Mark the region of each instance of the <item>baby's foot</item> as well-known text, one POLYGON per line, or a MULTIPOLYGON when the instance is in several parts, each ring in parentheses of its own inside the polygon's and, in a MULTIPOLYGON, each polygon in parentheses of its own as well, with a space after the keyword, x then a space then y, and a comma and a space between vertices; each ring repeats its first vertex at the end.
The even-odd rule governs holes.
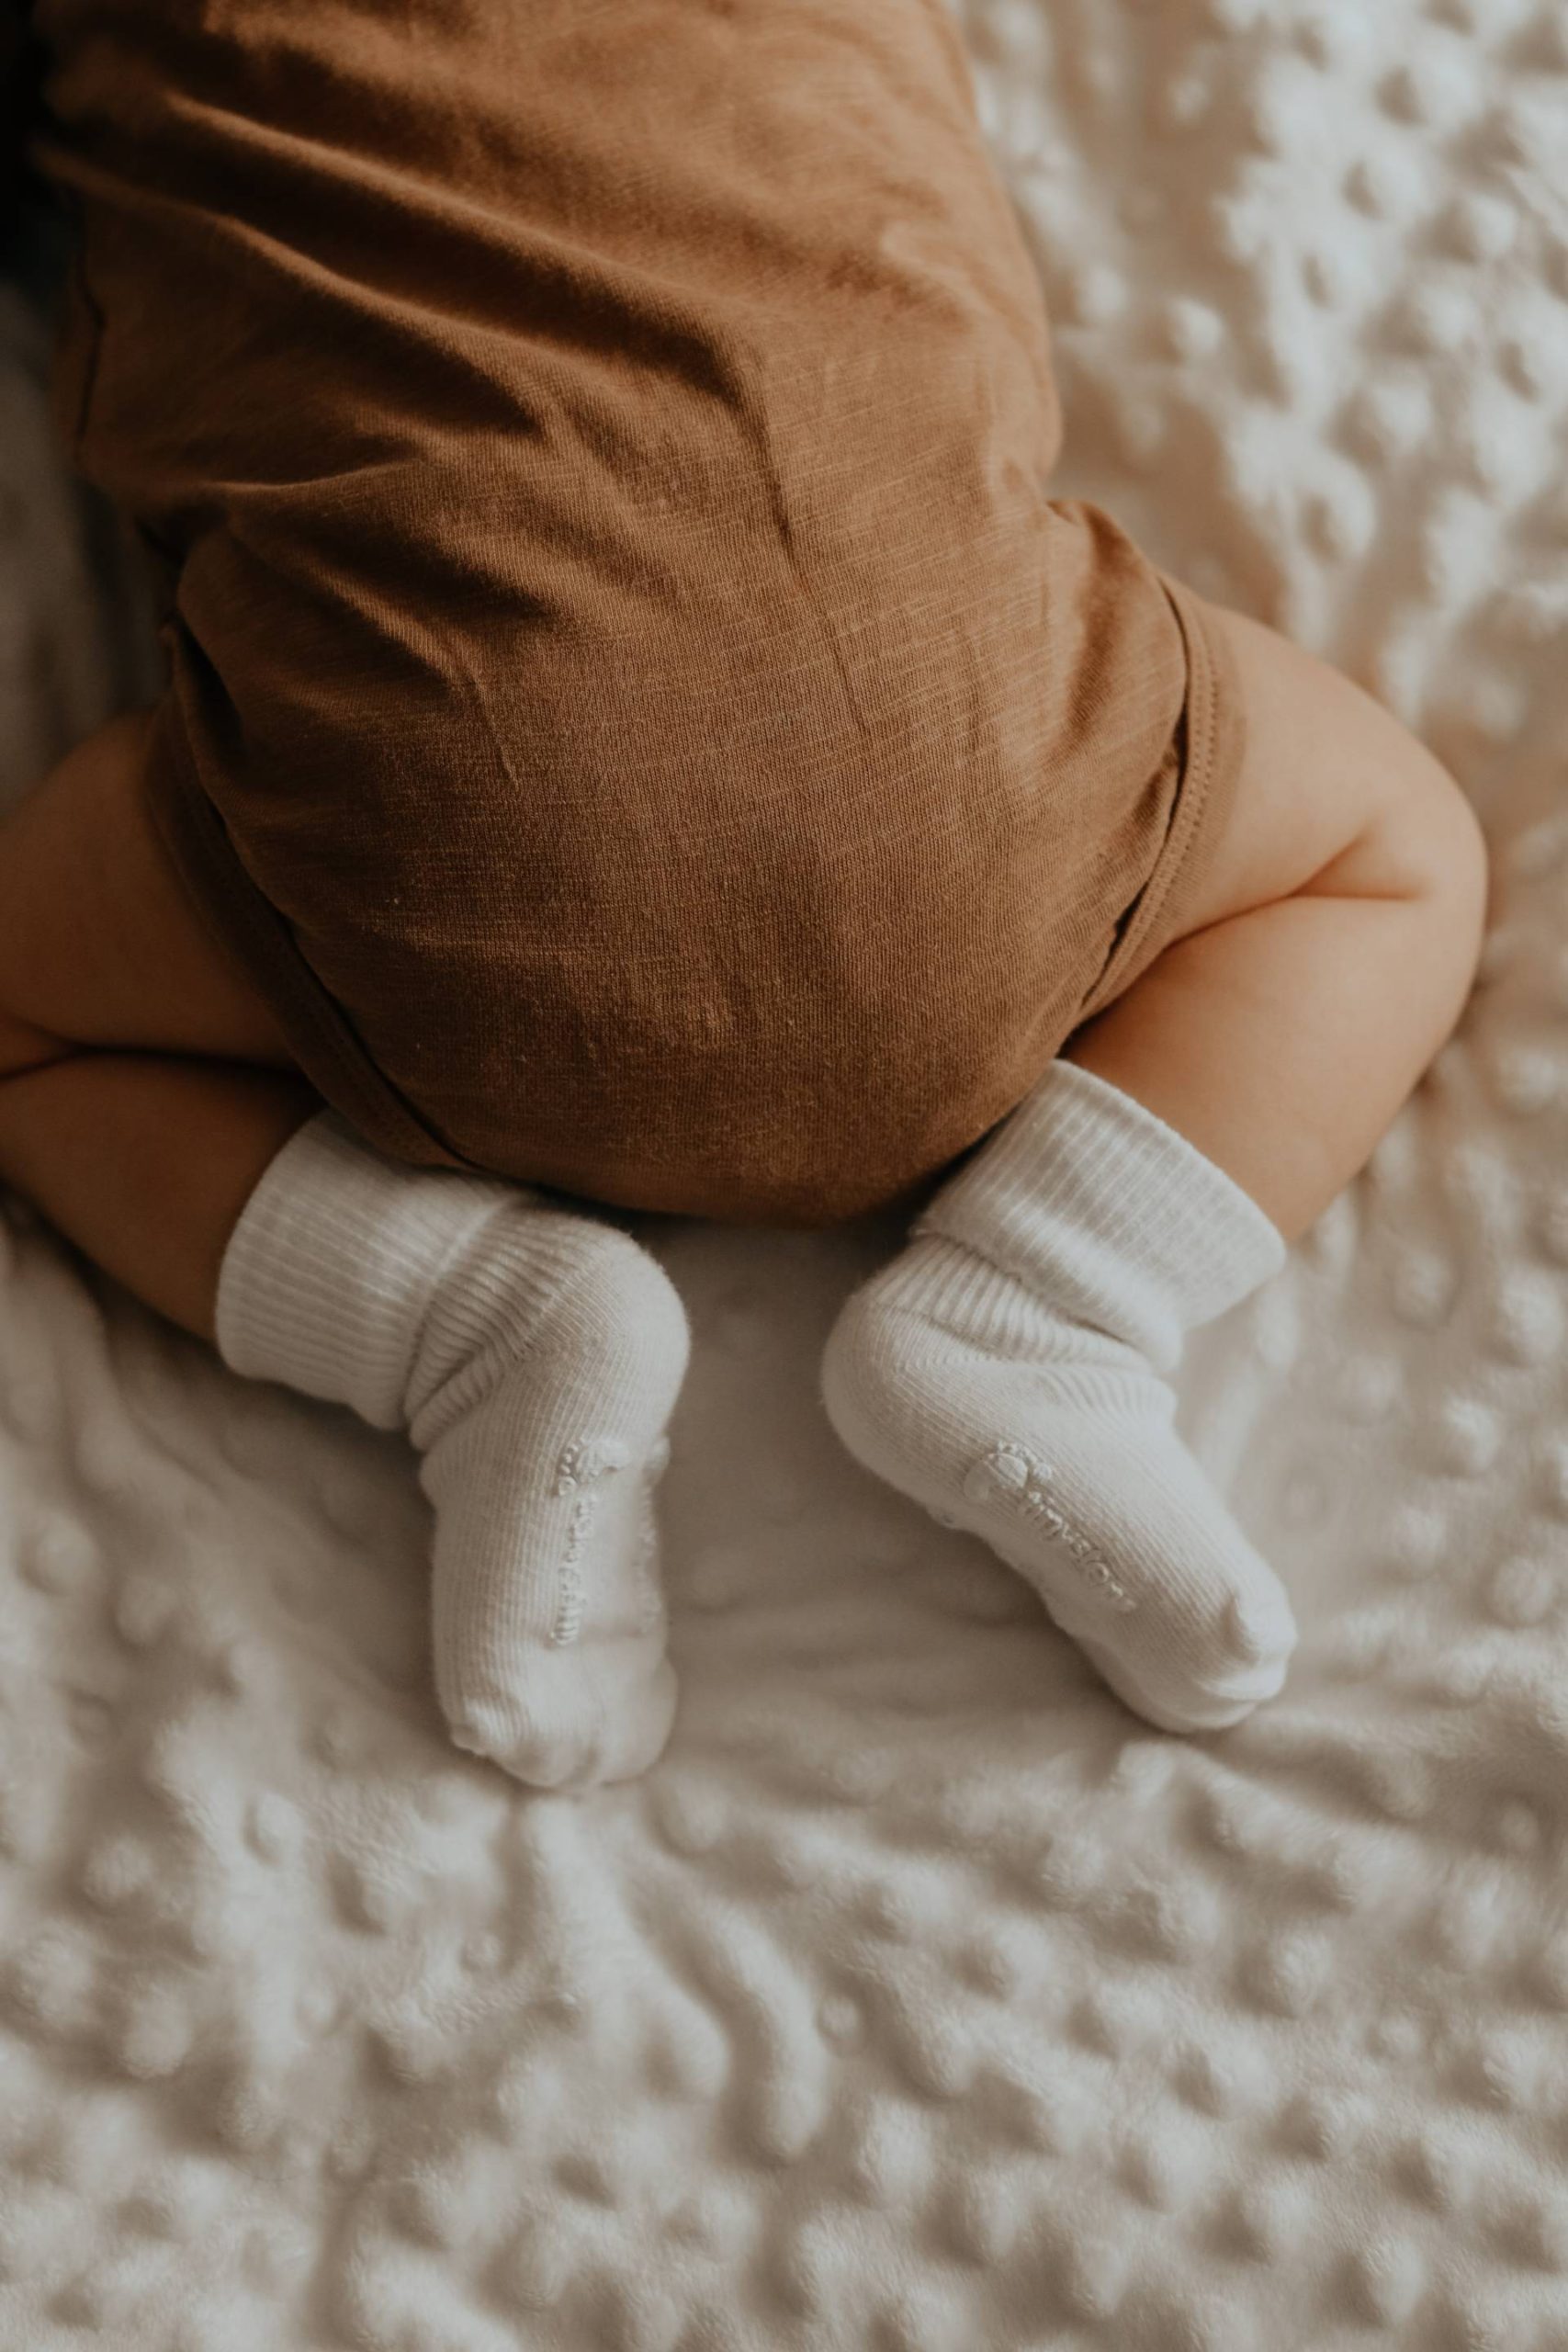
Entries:
POLYGON ((1250 1545, 1173 1426, 1175 1394, 1135 1346, 1057 1312, 976 1253, 939 1236, 924 1236, 850 1299, 831 1334, 823 1363, 824 1403, 840 1438, 863 1465, 945 1521, 978 1535, 1037 1589, 1054 1621, 1083 1647, 1106 1682, 1138 1713, 1164 1730, 1189 1731, 1229 1726, 1280 1689, 1297 1634, 1288 1598, 1276 1574, 1250 1545))
POLYGON ((689 1332, 681 1300, 654 1260, 615 1228, 516 1199, 490 1217, 445 1272, 422 1339, 409 1423, 423 1487, 435 1508, 433 1607, 436 1689, 456 1743, 536 1785, 558 1788, 634 1777, 658 1758, 671 1729, 678 1687, 670 1663, 650 1491, 669 1454, 664 1431, 688 1362, 689 1332))

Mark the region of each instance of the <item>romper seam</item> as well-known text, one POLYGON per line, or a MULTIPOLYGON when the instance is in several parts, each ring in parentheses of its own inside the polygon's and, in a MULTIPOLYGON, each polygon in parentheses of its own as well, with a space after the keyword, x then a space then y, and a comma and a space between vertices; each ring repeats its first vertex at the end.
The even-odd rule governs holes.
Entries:
POLYGON ((1178 620, 1187 657, 1188 688, 1183 708, 1188 746, 1166 839, 1134 917, 1110 961, 1074 1016, 1075 1027, 1106 1008, 1130 983, 1124 978, 1160 916, 1179 906, 1198 870, 1193 852, 1208 831, 1215 808, 1223 815, 1234 798, 1245 747, 1245 715, 1228 650, 1221 646, 1197 594, 1156 566, 1150 566, 1178 620), (1221 680, 1231 682, 1236 690, 1222 700, 1221 680))

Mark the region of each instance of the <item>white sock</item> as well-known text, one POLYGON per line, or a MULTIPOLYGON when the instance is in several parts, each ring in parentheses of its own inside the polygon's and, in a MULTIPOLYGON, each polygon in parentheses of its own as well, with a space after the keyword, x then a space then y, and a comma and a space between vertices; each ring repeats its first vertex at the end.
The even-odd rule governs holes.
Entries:
POLYGON ((662 1435, 686 1366, 690 1338, 681 1301, 655 1260, 615 1228, 548 1205, 518 1186, 400 1165, 367 1148, 333 1112, 310 1119, 267 1166, 224 1252, 217 1305, 218 1350, 232 1370, 349 1406, 378 1429, 405 1428, 420 1455, 419 1480, 435 1509, 432 1607, 435 1689, 456 1743, 535 1785, 555 1787, 635 1777, 662 1752, 676 1709, 649 1492, 668 1453, 662 1435))
POLYGON ((1251 1546, 1173 1425, 1176 1396, 1168 1381, 1189 1329, 1211 1320, 1281 1268, 1288 1251, 1277 1226, 1228 1175, 1136 1100, 1074 1062, 1057 1060, 1022 1104, 917 1218, 909 1248, 850 1298, 831 1334, 823 1364, 824 1400, 838 1435, 863 1464, 944 1521, 980 1536, 1036 1588, 1055 1622, 1079 1643, 1107 1683, 1137 1713, 1165 1730, 1198 1730, 1232 1724, 1280 1689, 1297 1629, 1279 1577, 1251 1546))

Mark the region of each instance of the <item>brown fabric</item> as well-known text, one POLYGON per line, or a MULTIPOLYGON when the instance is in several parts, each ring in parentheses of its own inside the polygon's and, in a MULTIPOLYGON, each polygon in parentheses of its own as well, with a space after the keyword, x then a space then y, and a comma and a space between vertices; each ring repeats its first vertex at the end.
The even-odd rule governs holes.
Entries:
POLYGON ((414 1162, 468 1165, 627 1206, 775 1224, 824 1224, 908 1197, 1016 1103, 1069 1035, 1176 935, 1235 789, 1240 708, 1203 601, 1160 573, 1096 505, 1046 497, 1062 433, 1037 278, 977 128, 966 61, 939 0, 37 0, 50 64, 35 158, 74 209, 77 266, 59 349, 57 414, 77 465, 129 510, 165 570, 169 681, 149 786, 165 840, 199 907, 279 1013, 306 1074, 375 1146, 414 1162))

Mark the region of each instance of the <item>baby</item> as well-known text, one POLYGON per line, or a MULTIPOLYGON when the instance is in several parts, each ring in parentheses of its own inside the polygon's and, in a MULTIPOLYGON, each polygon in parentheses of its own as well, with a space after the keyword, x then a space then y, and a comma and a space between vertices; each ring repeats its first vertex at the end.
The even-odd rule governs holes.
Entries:
POLYGON ((408 1431, 434 1512, 434 1679, 455 1742, 540 1788, 631 1778, 660 1755, 676 1709, 650 1499, 689 1350, 684 1311, 656 1261, 603 1213, 624 1209, 807 1227, 897 1207, 909 1244, 843 1307, 822 1367, 831 1424, 866 1468, 1010 1563, 1131 1710, 1170 1731, 1228 1726, 1280 1689, 1296 1634, 1286 1595, 1175 1432, 1170 1381, 1187 1334, 1251 1293, 1360 1167, 1458 1019, 1478 960, 1487 886, 1483 835, 1455 781, 1369 694, 1269 629, 1169 578, 1096 505, 1046 496, 1062 435, 1038 280, 980 134, 964 56, 941 0, 35 0, 31 165, 73 232, 57 349, 56 414, 70 457, 134 525, 160 586, 166 689, 75 748, 0 828, 0 1175, 150 1306, 215 1343, 227 1364, 408 1431))

